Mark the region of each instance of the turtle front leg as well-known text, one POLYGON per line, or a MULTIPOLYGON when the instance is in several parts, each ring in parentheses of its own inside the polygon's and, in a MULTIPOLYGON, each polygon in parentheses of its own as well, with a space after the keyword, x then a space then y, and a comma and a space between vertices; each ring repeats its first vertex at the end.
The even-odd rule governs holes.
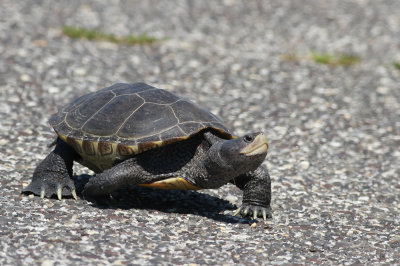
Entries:
POLYGON ((268 218, 272 218, 272 210, 270 206, 271 198, 271 182, 270 177, 266 168, 261 165, 256 170, 239 176, 234 178, 231 182, 233 183, 243 191, 243 196, 242 205, 236 210, 234 214, 235 216, 240 214, 243 217, 249 216, 255 219, 262 216, 265 221, 268 218))
POLYGON ((63 196, 71 196, 77 200, 77 197, 73 180, 71 179, 72 175, 72 168, 74 157, 76 156, 74 151, 64 142, 57 138, 56 146, 54 150, 36 167, 30 184, 22 190, 22 193, 32 193, 38 195, 42 198, 47 197, 49 198, 56 194, 60 201, 63 196))

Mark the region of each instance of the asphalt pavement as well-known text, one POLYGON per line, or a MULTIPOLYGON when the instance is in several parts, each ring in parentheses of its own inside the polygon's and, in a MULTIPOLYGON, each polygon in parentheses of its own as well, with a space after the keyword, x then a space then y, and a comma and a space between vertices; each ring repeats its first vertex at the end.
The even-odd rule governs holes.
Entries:
MULTIPOLYGON (((206 265, 262 265, 295 264, 354 265, 399 264, 400 258, 400 0, 267 1, 243 1, 235 0, 213 1, 50 1, 2 0, 0 7, 0 265, 206 265), (232 184, 219 189, 199 191, 165 191, 132 187, 115 192, 114 199, 94 202, 83 199, 41 199, 36 196, 19 194, 28 183, 36 166, 51 150, 48 146, 56 136, 46 121, 57 109, 79 96, 119 82, 145 82, 188 98, 216 114, 238 135, 261 130, 268 136, 270 149, 265 163, 271 174, 273 218, 266 221, 239 218, 232 215, 243 194, 232 184), (62 30, 65 25, 103 32, 102 40, 76 39, 66 36, 62 30), (108 33, 121 39, 125 36, 145 34, 158 40, 153 44, 132 45, 107 40, 108 33)), ((75 179, 78 186, 93 173, 75 163, 75 179)))

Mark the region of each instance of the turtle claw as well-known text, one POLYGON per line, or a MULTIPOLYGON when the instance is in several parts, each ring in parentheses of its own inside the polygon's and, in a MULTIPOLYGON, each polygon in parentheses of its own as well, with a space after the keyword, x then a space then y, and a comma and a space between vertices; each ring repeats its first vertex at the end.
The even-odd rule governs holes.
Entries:
POLYGON ((234 212, 233 216, 238 216, 240 214, 241 208, 239 208, 234 212))
POLYGON ((262 214, 264 222, 267 218, 267 214, 266 210, 262 210, 262 214))
POLYGON ((267 218, 272 218, 272 211, 270 207, 265 207, 250 205, 244 204, 235 211, 233 215, 236 216, 242 216, 243 218, 248 217, 255 220, 260 217, 261 218, 262 216, 263 220, 267 220, 267 218))
POLYGON ((257 210, 254 210, 253 213, 253 218, 254 220, 257 219, 258 216, 256 215, 258 214, 257 210))
POLYGON ((58 200, 61 200, 62 198, 62 188, 60 187, 58 187, 57 192, 57 196, 58 200))
POLYGON ((72 189, 71 193, 72 197, 76 200, 78 200, 77 193, 76 195, 76 190, 74 189, 72 189))
POLYGON ((43 179, 37 179, 32 181, 29 185, 22 190, 22 193, 27 194, 32 194, 39 195, 42 199, 46 198, 50 198, 54 195, 58 200, 62 200, 65 196, 71 196, 75 199, 78 199, 77 195, 73 181, 68 179, 61 180, 61 182, 50 182, 46 183, 43 179))
POLYGON ((45 195, 45 190, 43 187, 40 192, 40 198, 44 199, 45 195))

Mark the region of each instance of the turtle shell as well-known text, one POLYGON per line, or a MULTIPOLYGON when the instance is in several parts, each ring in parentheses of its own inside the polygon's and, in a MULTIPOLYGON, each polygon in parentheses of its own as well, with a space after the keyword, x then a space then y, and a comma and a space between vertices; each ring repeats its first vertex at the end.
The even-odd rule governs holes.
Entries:
POLYGON ((63 107, 55 114, 51 116, 49 122, 59 137, 73 148, 82 158, 82 164, 99 173, 111 167, 115 161, 131 157, 142 152, 174 142, 186 139, 203 130, 210 129, 217 131, 223 138, 229 139, 233 137, 229 131, 215 115, 191 102, 165 90, 159 89, 143 83, 129 84, 120 83, 83 96, 63 107))

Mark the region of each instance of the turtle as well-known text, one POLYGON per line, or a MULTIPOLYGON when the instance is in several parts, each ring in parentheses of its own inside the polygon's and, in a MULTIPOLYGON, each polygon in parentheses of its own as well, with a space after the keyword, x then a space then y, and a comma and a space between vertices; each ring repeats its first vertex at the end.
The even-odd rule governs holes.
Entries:
POLYGON ((72 166, 75 161, 96 172, 83 187, 82 194, 84 198, 94 198, 103 197, 122 187, 134 185, 164 189, 193 190, 218 188, 230 182, 243 191, 242 205, 233 213, 237 216, 267 219, 272 217, 271 200, 271 181, 267 169, 262 164, 266 157, 268 149, 268 143, 264 132, 249 133, 242 136, 235 136, 231 132, 217 116, 189 100, 176 95, 171 92, 142 83, 129 84, 118 83, 108 87, 82 96, 61 108, 49 118, 49 122, 58 136, 53 144, 54 150, 36 167, 30 183, 22 192, 50 198, 54 196, 61 200, 63 196, 78 199, 72 177, 72 166))

